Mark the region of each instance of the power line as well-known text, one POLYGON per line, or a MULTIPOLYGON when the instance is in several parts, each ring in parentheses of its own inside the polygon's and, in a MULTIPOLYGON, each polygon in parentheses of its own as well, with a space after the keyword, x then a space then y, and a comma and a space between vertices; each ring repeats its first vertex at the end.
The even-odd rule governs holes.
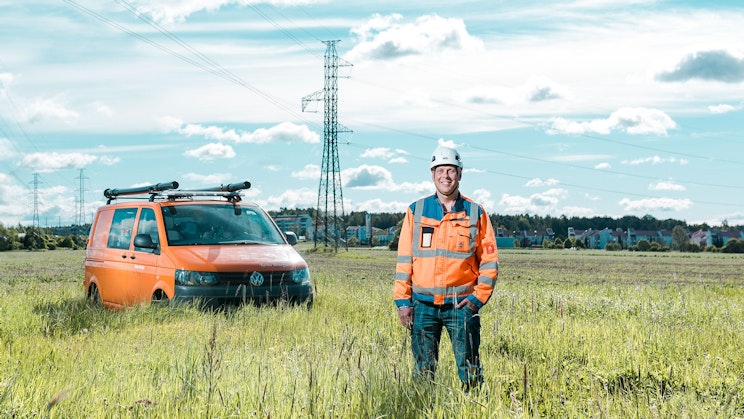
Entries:
POLYGON ((278 108, 303 120, 303 118, 287 104, 282 103, 280 100, 264 92, 218 64, 197 50, 187 44, 187 43, 136 11, 130 4, 122 0, 116 0, 141 19, 149 24, 169 38, 188 50, 188 51, 197 56, 198 60, 193 59, 131 30, 120 24, 72 0, 62 0, 66 3, 91 16, 102 22, 136 38, 160 50, 200 69, 242 87, 246 88, 255 94, 261 97, 278 108))

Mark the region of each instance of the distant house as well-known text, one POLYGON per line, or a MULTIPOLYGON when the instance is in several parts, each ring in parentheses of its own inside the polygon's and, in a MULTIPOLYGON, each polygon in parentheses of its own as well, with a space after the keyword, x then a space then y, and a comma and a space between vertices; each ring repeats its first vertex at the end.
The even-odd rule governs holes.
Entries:
POLYGON ((698 230, 692 234, 690 238, 691 242, 701 247, 705 247, 713 244, 712 236, 709 231, 698 230))
POLYGON ((275 222, 281 231, 291 231, 300 236, 304 236, 312 238, 314 229, 312 218, 307 214, 301 214, 297 215, 281 215, 273 217, 275 222))
POLYGON ((623 245, 624 232, 619 228, 615 230, 611 230, 607 228, 600 230, 595 230, 591 229, 585 230, 574 229, 573 227, 568 227, 568 238, 574 238, 582 242, 587 249, 604 249, 608 243, 618 243, 623 245))
POLYGON ((549 228, 545 230, 525 230, 520 233, 518 238, 520 242, 521 247, 541 247, 544 240, 555 241, 555 235, 554 231, 550 228, 549 228))
POLYGON ((726 230, 722 231, 714 231, 712 234, 714 240, 718 238, 724 247, 728 241, 732 239, 744 239, 744 232, 740 231, 733 231, 726 230))
POLYGON ((632 228, 628 228, 627 233, 627 245, 628 247, 637 245, 639 241, 644 240, 648 241, 650 243, 655 242, 665 246, 671 246, 671 232, 664 230, 636 230, 632 228))
POLYGON ((356 238, 358 244, 364 244, 369 243, 369 238, 367 235, 367 230, 365 226, 350 226, 346 228, 346 239, 348 240, 352 238, 356 238))

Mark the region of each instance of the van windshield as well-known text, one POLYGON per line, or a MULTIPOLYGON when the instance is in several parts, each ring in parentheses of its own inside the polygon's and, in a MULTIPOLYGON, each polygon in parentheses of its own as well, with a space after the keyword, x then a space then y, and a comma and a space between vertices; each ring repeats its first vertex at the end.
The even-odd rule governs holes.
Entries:
POLYGON ((162 212, 168 244, 176 246, 181 245, 251 244, 286 244, 283 236, 266 213, 255 207, 228 204, 198 204, 162 206, 162 212))

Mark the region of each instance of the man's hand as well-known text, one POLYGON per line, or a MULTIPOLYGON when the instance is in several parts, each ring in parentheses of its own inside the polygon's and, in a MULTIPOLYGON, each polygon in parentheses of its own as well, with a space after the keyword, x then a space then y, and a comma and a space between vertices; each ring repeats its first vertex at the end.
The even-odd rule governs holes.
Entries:
POLYGON ((401 324, 407 329, 410 330, 412 326, 413 318, 413 307, 408 306, 406 307, 397 308, 398 313, 401 324))
POLYGON ((474 312, 478 312, 478 308, 467 299, 464 299, 458 303, 457 308, 461 308, 465 306, 466 305, 470 307, 474 312))

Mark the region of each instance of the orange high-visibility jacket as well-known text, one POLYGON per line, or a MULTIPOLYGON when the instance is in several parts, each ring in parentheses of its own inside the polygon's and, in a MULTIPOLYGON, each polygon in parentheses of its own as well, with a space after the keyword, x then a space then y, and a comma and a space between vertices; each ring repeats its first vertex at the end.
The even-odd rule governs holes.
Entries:
POLYGON ((498 252, 493 227, 484 209, 472 200, 460 194, 452 210, 446 214, 435 195, 423 198, 409 206, 400 232, 394 289, 394 299, 398 307, 410 306, 412 299, 437 304, 456 304, 465 298, 479 308, 486 304, 491 296, 498 276, 498 252))

